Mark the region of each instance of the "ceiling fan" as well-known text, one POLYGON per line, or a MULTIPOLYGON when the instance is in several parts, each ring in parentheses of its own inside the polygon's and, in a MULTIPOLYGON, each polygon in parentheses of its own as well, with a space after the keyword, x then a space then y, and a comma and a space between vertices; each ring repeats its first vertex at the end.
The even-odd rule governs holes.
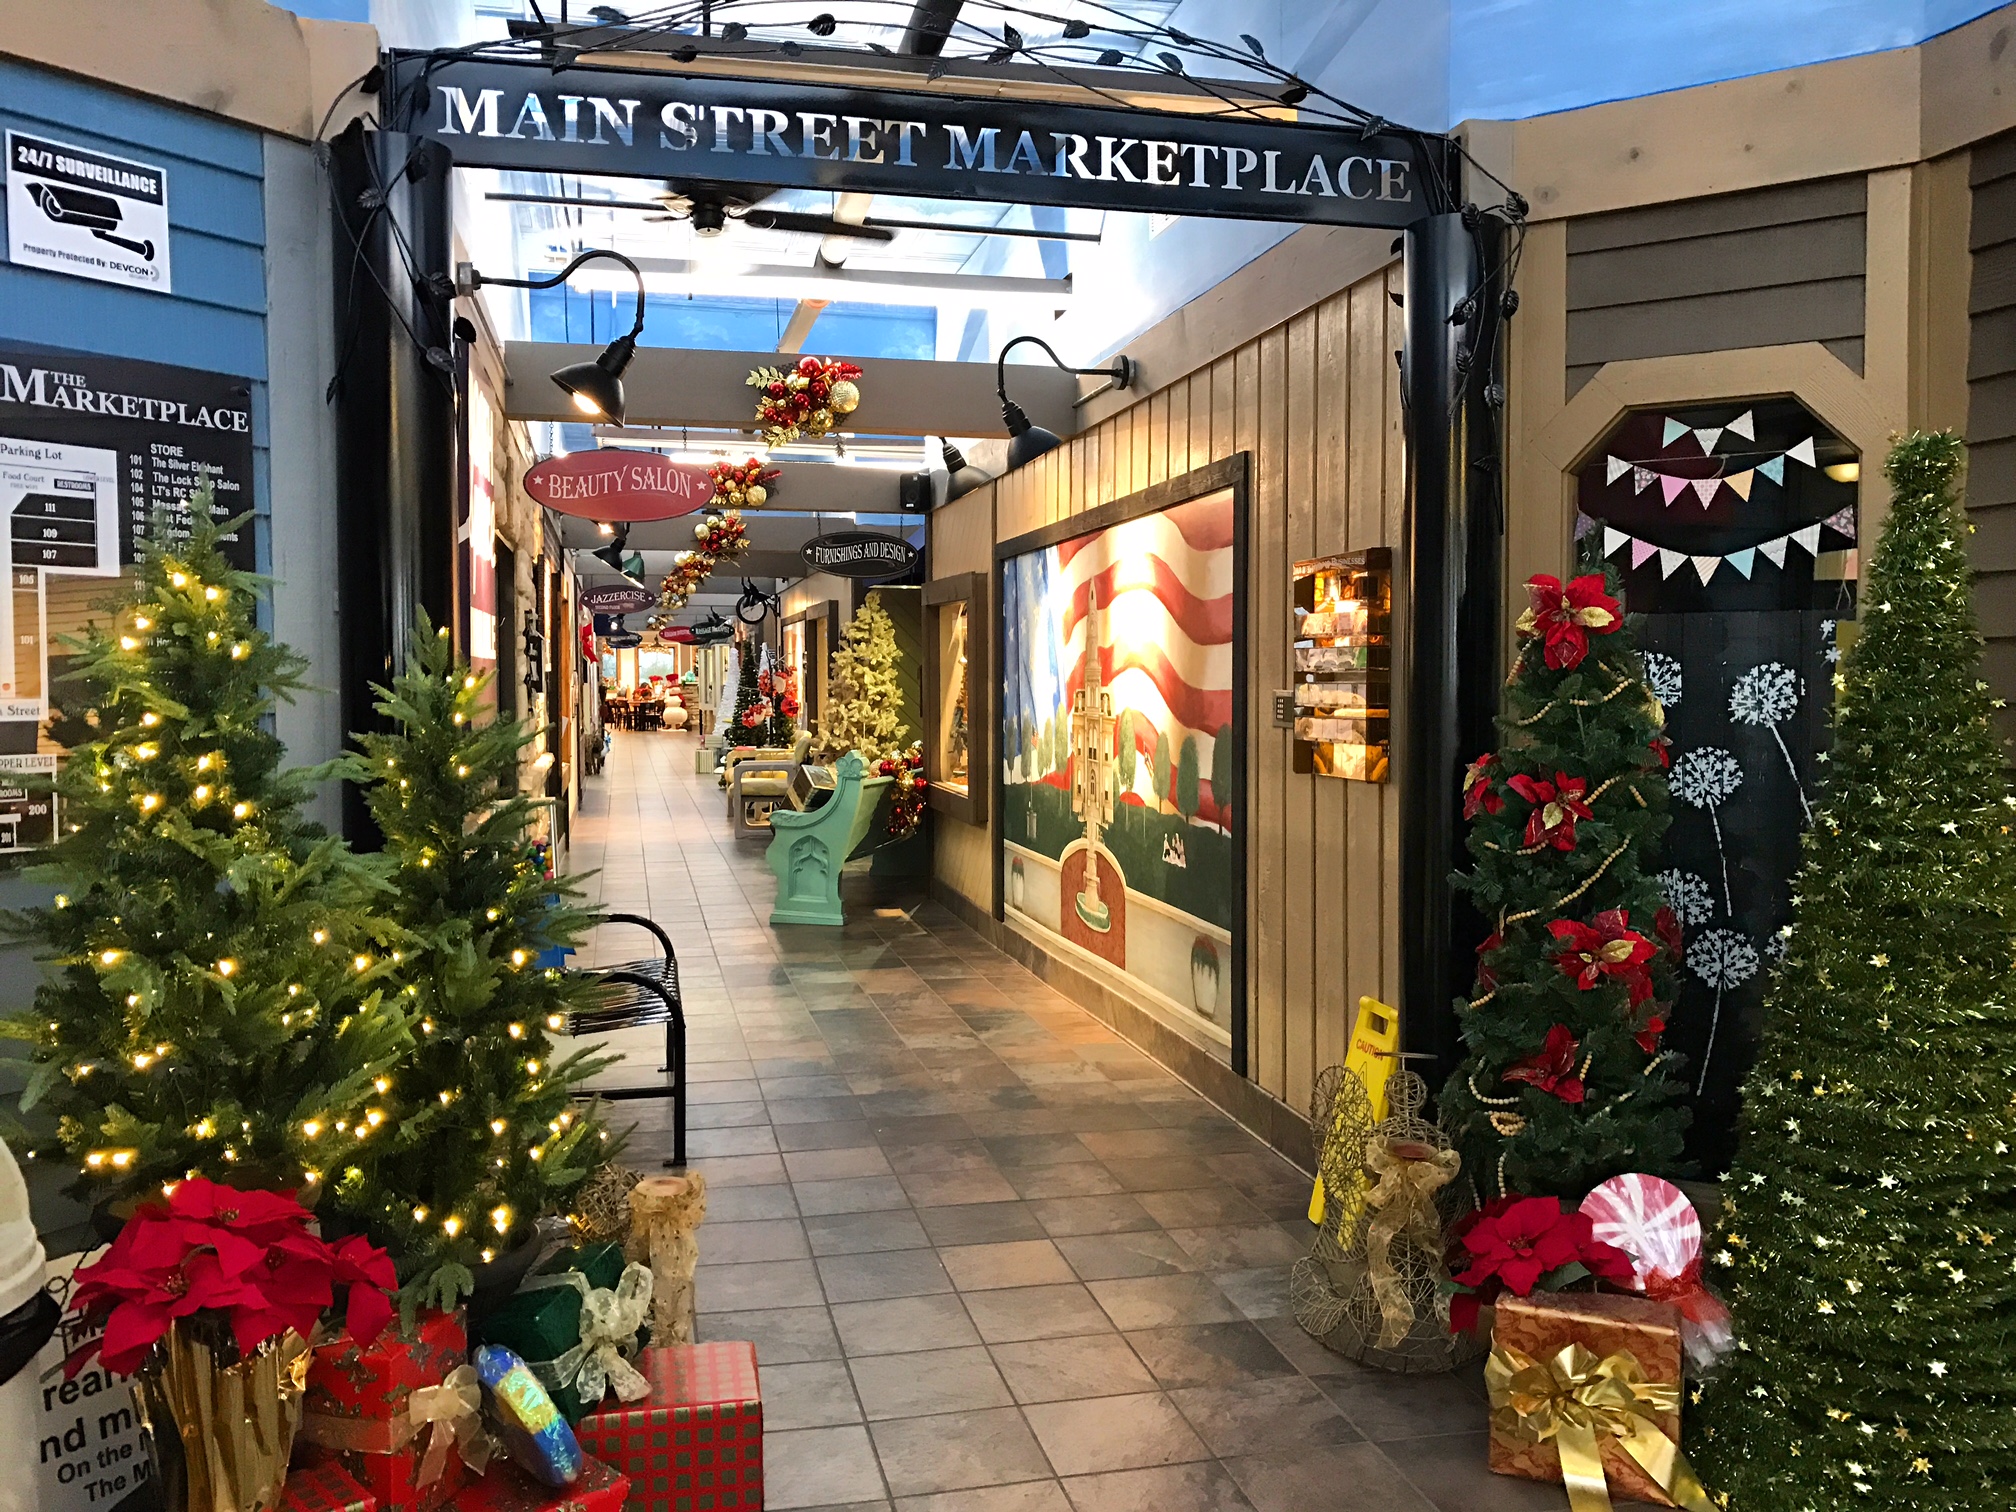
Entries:
POLYGON ((854 238, 874 242, 893 241, 894 230, 844 221, 829 215, 765 208, 761 202, 780 191, 778 186, 728 184, 702 180, 667 179, 663 190, 650 201, 598 200, 532 194, 490 195, 492 199, 588 208, 654 211, 645 218, 654 221, 690 221, 697 236, 720 236, 733 222, 757 229, 854 238))

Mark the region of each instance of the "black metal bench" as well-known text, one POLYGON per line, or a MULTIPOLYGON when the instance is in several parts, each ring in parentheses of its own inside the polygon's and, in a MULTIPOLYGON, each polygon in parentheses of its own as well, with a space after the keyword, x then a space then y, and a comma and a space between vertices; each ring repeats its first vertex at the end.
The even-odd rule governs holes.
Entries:
POLYGON ((661 957, 584 970, 581 974, 594 978, 602 990, 599 1002, 567 1015, 564 1033, 576 1037, 661 1024, 665 1027, 665 1065, 658 1070, 669 1079, 664 1084, 592 1090, 582 1094, 614 1101, 670 1097, 675 1104, 673 1157, 663 1163, 667 1170, 686 1166, 687 1077, 686 1032, 676 959, 670 938, 655 922, 644 916, 616 913, 605 916, 604 923, 637 925, 653 934, 661 949, 661 957))

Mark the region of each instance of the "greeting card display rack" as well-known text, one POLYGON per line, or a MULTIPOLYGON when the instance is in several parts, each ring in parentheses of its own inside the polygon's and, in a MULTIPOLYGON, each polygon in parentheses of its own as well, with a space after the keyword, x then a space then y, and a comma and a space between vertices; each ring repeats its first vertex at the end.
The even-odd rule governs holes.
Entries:
POLYGON ((1293 769, 1298 772, 1371 782, 1387 781, 1390 763, 1392 642, 1391 609, 1391 550, 1383 547, 1295 562, 1293 570, 1293 769))

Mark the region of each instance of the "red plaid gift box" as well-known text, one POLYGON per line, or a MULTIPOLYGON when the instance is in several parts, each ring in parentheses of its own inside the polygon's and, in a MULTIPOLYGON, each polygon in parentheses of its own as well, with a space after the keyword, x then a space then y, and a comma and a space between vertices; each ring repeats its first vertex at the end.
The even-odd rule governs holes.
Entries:
POLYGON ((287 1477, 279 1512, 379 1512, 377 1499, 336 1463, 330 1459, 292 1468, 287 1477))
POLYGON ((627 1404, 609 1400, 575 1426, 583 1450, 618 1467, 632 1478, 626 1512, 759 1512, 763 1505, 762 1412, 755 1347, 745 1341, 646 1348, 637 1364, 651 1386, 647 1397, 627 1404))
POLYGON ((544 1485, 527 1475, 508 1459, 494 1458, 481 1478, 470 1481, 456 1493, 450 1505, 454 1512, 621 1512, 631 1488, 630 1478, 594 1458, 585 1458, 582 1474, 572 1485, 556 1489, 544 1485))
POLYGON ((418 1317, 412 1337, 403 1337, 396 1326, 389 1328, 367 1349, 348 1334, 312 1352, 297 1453, 304 1464, 333 1459, 376 1499, 379 1512, 429 1512, 445 1503, 464 1478, 464 1468, 452 1443, 448 1444, 440 1474, 422 1483, 422 1468, 437 1424, 415 1424, 408 1407, 415 1389, 440 1385, 468 1356, 463 1314, 429 1311, 418 1317))

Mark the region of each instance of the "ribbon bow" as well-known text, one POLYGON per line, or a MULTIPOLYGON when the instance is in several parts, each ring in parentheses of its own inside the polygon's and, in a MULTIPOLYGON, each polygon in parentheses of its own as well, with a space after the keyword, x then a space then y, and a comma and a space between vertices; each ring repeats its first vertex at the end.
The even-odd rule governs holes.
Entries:
POLYGON ((626 1265, 615 1288, 593 1288, 579 1272, 567 1272, 558 1283, 571 1285, 581 1292, 580 1342, 555 1359, 541 1376, 550 1374, 549 1384, 573 1385, 584 1407, 592 1408, 611 1390, 621 1402, 633 1402, 649 1395, 649 1382, 622 1353, 632 1343, 649 1310, 654 1280, 649 1266, 634 1261, 626 1265))
POLYGON ((1376 1139, 1367 1146, 1366 1161, 1376 1179, 1364 1199, 1372 1214, 1366 1229, 1367 1274, 1381 1313, 1380 1348, 1394 1349, 1405 1339, 1415 1320, 1416 1312, 1403 1280, 1393 1270, 1390 1253, 1395 1242, 1407 1241, 1438 1258, 1444 1248, 1441 1223, 1433 1201, 1434 1193, 1454 1179, 1461 1164, 1458 1152, 1411 1141, 1376 1139))
POLYGON ((415 1435, 432 1423, 427 1445, 413 1484, 427 1486, 443 1475, 449 1443, 453 1442, 463 1463, 480 1475, 486 1467, 493 1447, 481 1421, 482 1392, 476 1370, 466 1363, 453 1370, 440 1385, 413 1389, 409 1397, 408 1418, 415 1435))
POLYGON ((1484 1367, 1495 1431, 1519 1442, 1555 1441, 1572 1512, 1610 1512, 1611 1506, 1599 1448, 1601 1437, 1612 1437, 1674 1503, 1690 1512, 1713 1512, 1711 1501, 1678 1446, 1659 1426, 1658 1418, 1678 1412, 1679 1384, 1648 1381, 1637 1358, 1626 1349, 1602 1358, 1577 1342, 1541 1362, 1503 1344, 1494 1348, 1484 1367))

